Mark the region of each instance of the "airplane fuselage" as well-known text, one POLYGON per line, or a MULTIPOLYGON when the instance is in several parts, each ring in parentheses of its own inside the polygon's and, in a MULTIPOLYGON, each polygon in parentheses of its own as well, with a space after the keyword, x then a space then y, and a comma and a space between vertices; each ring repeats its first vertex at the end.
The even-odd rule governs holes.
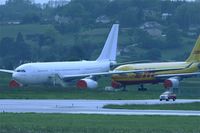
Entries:
POLYGON ((135 84, 154 83, 164 82, 162 81, 166 79, 158 78, 156 78, 156 75, 169 74, 190 73, 194 72, 199 71, 198 65, 199 63, 181 62, 166 62, 162 63, 144 63, 132 64, 124 65, 120 66, 115 69, 116 71, 120 71, 139 70, 150 70, 148 71, 136 73, 131 73, 122 75, 116 74, 112 76, 112 80, 119 83, 127 85, 135 84), (162 69, 164 70, 156 71, 150 71, 156 69, 162 69))
POLYGON ((37 84, 48 83, 50 77, 55 75, 56 74, 60 76, 62 79, 62 76, 70 75, 83 74, 101 72, 105 72, 110 70, 110 61, 77 61, 73 62, 56 62, 36 63, 30 63, 24 64, 16 68, 15 71, 12 76, 14 80, 15 80, 21 83, 22 84, 37 84))
MULTIPOLYGON (((92 89, 97 87, 98 85, 97 79, 101 76, 106 74, 110 74, 109 71, 110 71, 110 67, 116 60, 117 46, 118 38, 119 24, 113 24, 113 25, 110 32, 109 33, 102 50, 100 54, 95 61, 74 61, 56 62, 52 62, 30 63, 24 64, 18 67, 14 70, 0 69, 0 72, 8 73, 12 74, 12 78, 9 84, 9 86, 14 88, 24 86, 22 85, 37 84, 44 84, 49 83, 55 85, 60 85, 64 87, 66 86, 66 82, 76 83, 76 86, 81 89, 86 88, 90 88, 92 89), (72 82, 72 81, 76 81, 77 82, 72 82)), ((85 48, 87 51, 87 46, 85 48)))

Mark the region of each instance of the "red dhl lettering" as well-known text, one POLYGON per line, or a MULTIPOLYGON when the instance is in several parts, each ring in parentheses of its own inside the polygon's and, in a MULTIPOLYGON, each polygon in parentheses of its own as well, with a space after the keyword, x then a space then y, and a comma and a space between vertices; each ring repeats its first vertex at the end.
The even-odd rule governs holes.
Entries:
POLYGON ((120 75, 112 77, 114 78, 120 78, 121 80, 121 78, 125 79, 129 79, 140 78, 153 78, 154 77, 154 73, 150 72, 146 72, 142 73, 133 75, 120 75))

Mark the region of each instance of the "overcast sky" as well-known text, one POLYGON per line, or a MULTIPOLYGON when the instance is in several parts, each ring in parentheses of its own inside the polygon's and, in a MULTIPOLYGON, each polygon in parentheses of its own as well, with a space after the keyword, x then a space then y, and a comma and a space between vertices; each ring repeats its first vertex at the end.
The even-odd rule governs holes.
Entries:
MULTIPOLYGON (((50 0, 35 0, 35 3, 39 3, 44 4, 42 3, 46 3, 50 0)), ((8 1, 6 0, 0 0, 0 4, 5 4, 5 1, 8 1)), ((189 1, 195 1, 193 0, 186 0, 189 1)))
MULTIPOLYGON (((42 3, 46 3, 50 0, 35 0, 35 3, 39 3, 44 4, 42 3)), ((0 4, 5 4, 5 1, 8 1, 6 0, 0 0, 0 4)))

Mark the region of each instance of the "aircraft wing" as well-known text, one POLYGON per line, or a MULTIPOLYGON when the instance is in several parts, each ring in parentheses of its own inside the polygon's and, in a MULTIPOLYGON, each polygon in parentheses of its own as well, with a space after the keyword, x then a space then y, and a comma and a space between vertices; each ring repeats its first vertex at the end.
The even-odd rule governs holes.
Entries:
POLYGON ((160 71, 175 70, 179 70, 181 69, 176 69, 172 68, 166 69, 166 68, 164 69, 151 69, 139 70, 135 70, 119 71, 117 70, 105 72, 94 73, 80 74, 68 75, 64 75, 60 76, 61 78, 65 80, 70 80, 71 78, 71 80, 79 78, 82 78, 90 76, 106 76, 117 74, 122 75, 130 73, 134 73, 138 74, 136 73, 152 72, 160 71))
POLYGON ((108 75, 119 74, 123 74, 132 73, 136 71, 110 71, 106 72, 103 72, 95 73, 81 74, 67 75, 60 76, 63 78, 77 78, 81 77, 94 76, 101 76, 108 75))
POLYGON ((155 78, 161 78, 159 79, 165 78, 176 77, 187 78, 192 77, 196 77, 200 76, 200 72, 195 72, 193 73, 187 73, 173 74, 168 74, 156 75, 155 78))
POLYGON ((110 71, 108 72, 103 72, 95 73, 81 74, 67 75, 62 75, 61 78, 65 80, 72 80, 80 78, 83 78, 91 76, 103 76, 117 74, 122 74, 131 73, 127 71, 110 71))
POLYGON ((11 74, 14 73, 14 70, 12 70, 0 69, 0 72, 9 73, 11 74))

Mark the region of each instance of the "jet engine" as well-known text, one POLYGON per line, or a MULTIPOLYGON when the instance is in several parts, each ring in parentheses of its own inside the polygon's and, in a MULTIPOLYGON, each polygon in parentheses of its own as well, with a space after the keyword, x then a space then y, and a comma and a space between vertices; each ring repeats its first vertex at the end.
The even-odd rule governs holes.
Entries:
POLYGON ((121 83, 115 82, 117 81, 112 81, 111 86, 116 89, 121 88, 122 87, 121 83))
POLYGON ((99 84, 95 81, 89 78, 85 78, 80 80, 77 82, 77 87, 81 89, 90 88, 88 89, 93 89, 97 87, 98 85, 99 84))
POLYGON ((15 80, 11 80, 9 84, 10 89, 11 88, 16 88, 24 86, 23 85, 15 80))
POLYGON ((179 84, 179 79, 177 78, 168 78, 170 79, 166 79, 164 82, 164 84, 163 84, 166 89, 174 88, 172 89, 177 88, 178 88, 179 84))

